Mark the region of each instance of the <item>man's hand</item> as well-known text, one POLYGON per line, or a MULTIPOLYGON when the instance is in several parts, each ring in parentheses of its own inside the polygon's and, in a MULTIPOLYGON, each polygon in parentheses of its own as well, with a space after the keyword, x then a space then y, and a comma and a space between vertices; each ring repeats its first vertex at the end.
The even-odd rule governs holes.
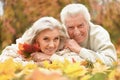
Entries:
POLYGON ((31 54, 32 59, 36 62, 41 62, 47 60, 49 61, 50 57, 50 55, 47 55, 43 53, 39 52, 36 52, 31 54))
POLYGON ((65 48, 69 48, 70 50, 74 52, 79 53, 81 49, 80 45, 73 39, 69 39, 67 40, 66 40, 65 44, 65 48))

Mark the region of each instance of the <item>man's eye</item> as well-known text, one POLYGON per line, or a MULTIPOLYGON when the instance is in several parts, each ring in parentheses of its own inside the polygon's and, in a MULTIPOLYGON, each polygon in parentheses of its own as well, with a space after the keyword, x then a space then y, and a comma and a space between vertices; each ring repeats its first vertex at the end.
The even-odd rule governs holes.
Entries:
POLYGON ((72 27, 68 27, 68 29, 73 29, 75 27, 70 26, 72 27))
POLYGON ((84 24, 80 24, 79 26, 78 24, 78 28, 83 28, 84 26, 84 24))

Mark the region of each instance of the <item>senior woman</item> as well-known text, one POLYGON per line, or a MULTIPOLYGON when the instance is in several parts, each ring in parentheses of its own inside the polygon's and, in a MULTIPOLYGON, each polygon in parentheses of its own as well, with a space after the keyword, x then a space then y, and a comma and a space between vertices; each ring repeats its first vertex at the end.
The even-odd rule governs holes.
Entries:
POLYGON ((16 44, 11 44, 13 45, 8 46, 3 50, 1 55, 0 56, 0 61, 2 62, 6 60, 7 59, 12 57, 15 62, 19 62, 23 64, 25 64, 29 62, 39 62, 37 63, 47 60, 49 61, 58 59, 56 60, 64 61, 65 58, 72 62, 73 58, 74 55, 75 60, 79 61, 81 60, 79 56, 77 54, 73 53, 68 50, 67 49, 63 50, 64 44, 64 42, 66 39, 67 38, 65 32, 64 33, 64 29, 61 25, 60 22, 55 19, 52 17, 43 17, 38 20, 27 30, 25 32, 22 37, 16 40, 16 44), (57 54, 54 54, 55 53, 57 54))
POLYGON ((58 50, 62 49, 62 43, 65 38, 64 31, 61 25, 57 20, 52 17, 44 17, 39 19, 31 26, 33 27, 31 27, 27 30, 25 32, 23 35, 23 36, 16 40, 16 44, 11 44, 13 45, 8 46, 3 50, 1 55, 0 56, 0 61, 2 62, 11 57, 15 60, 13 61, 24 63, 29 62, 27 58, 29 57, 24 54, 25 52, 26 54, 31 50, 24 51, 26 50, 24 49, 20 49, 22 48, 26 48, 26 49, 30 48, 31 49, 32 46, 30 45, 35 45, 34 49, 33 50, 34 52, 31 51, 32 53, 28 53, 31 54, 40 51, 38 52, 42 52, 46 54, 51 55, 57 51, 58 50))

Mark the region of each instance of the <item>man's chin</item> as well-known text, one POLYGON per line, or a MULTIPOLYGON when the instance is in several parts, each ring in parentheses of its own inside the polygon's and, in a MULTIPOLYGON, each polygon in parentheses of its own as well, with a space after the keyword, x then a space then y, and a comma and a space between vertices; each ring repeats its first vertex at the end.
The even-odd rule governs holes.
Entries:
POLYGON ((83 41, 79 39, 75 40, 78 44, 81 44, 83 41))
POLYGON ((77 37, 73 39, 79 44, 83 43, 85 39, 85 37, 77 37))

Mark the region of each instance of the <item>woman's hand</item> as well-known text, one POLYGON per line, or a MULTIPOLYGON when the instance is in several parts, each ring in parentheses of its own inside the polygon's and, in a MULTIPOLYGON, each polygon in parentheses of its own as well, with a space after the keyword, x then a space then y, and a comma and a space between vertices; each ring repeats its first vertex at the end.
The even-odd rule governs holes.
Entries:
POLYGON ((32 59, 36 62, 41 62, 47 60, 49 61, 50 57, 51 56, 40 52, 36 52, 31 54, 32 59))

